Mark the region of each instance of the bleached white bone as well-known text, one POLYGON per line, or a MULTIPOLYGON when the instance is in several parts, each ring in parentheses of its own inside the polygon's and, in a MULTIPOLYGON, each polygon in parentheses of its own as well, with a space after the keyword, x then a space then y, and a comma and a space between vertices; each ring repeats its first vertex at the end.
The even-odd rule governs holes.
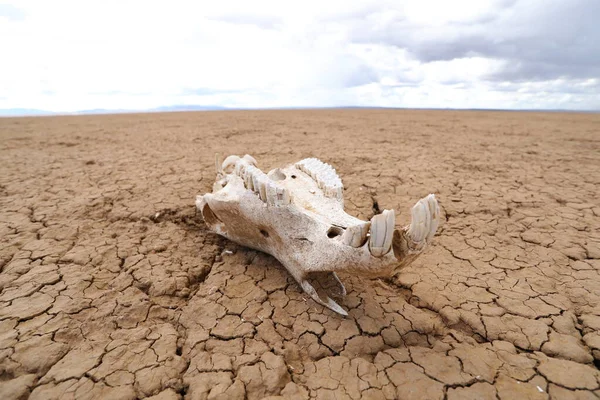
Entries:
POLYGON ((333 167, 315 158, 309 158, 265 173, 258 168, 256 160, 249 155, 242 156, 229 155, 217 169, 217 177, 212 192, 196 198, 196 206, 203 216, 205 222, 212 231, 244 246, 270 254, 279 260, 306 293, 318 303, 342 315, 347 315, 346 311, 335 302, 324 289, 319 293, 315 286, 325 288, 324 281, 331 281, 338 287, 341 297, 347 293, 336 272, 345 272, 371 278, 390 276, 413 261, 433 239, 439 224, 440 212, 436 197, 431 194, 418 201, 412 208, 412 224, 396 230, 394 210, 385 210, 368 221, 363 221, 345 213, 343 205, 343 184, 333 167))

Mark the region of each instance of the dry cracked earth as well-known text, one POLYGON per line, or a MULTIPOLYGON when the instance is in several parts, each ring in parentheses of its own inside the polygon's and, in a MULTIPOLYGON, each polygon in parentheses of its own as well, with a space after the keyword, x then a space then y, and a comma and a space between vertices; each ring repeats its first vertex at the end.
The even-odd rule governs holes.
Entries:
POLYGON ((600 115, 546 113, 327 110, 183 113, 0 119, 0 397, 4 399, 312 399, 591 399, 600 398, 600 115), (194 206, 195 196, 212 190, 215 153, 254 155, 263 171, 313 155, 335 166, 344 181, 347 212, 366 220, 383 208, 397 210, 397 224, 408 224, 411 205, 429 192, 437 194, 444 218, 432 247, 397 276, 371 281, 340 274, 350 293, 338 302, 350 312, 346 319, 312 302, 274 258, 237 245, 208 231, 194 206))

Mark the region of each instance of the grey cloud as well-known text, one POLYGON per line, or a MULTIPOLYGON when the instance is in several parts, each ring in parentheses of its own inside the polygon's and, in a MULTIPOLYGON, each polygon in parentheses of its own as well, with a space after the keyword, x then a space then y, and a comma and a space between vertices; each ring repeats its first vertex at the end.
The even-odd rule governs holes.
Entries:
POLYGON ((342 63, 336 68, 340 78, 340 86, 345 88, 356 87, 379 81, 379 76, 376 70, 362 63, 344 62, 347 61, 342 58, 342 63))
POLYGON ((582 79, 600 77, 600 0, 578 0, 549 2, 537 0, 511 0, 496 3, 493 10, 471 21, 450 24, 440 27, 424 26, 412 23, 400 16, 381 28, 366 18, 353 24, 354 28, 351 32, 351 40, 361 43, 381 43, 406 49, 409 54, 423 62, 441 61, 476 56, 505 61, 504 67, 489 74, 488 79, 492 81, 510 80, 515 81, 546 80, 560 78, 582 79))
POLYGON ((8 4, 0 4, 0 17, 5 17, 13 21, 17 21, 24 20, 27 14, 22 10, 12 5, 8 4))
POLYGON ((598 96, 600 92, 600 80, 591 81, 575 80, 570 80, 568 81, 536 82, 531 82, 529 86, 522 83, 510 82, 494 82, 492 85, 493 90, 503 92, 515 92, 520 90, 524 93, 536 93, 541 92, 549 94, 561 94, 584 95, 598 96))
POLYGON ((596 65, 587 65, 584 63, 578 64, 574 62, 570 63, 553 63, 545 61, 541 61, 517 60, 513 58, 508 60, 508 62, 498 71, 488 74, 488 79, 492 81, 526 82, 531 81, 545 81, 560 78, 575 79, 600 78, 600 66, 596 65))
POLYGON ((307 66, 312 84, 319 88, 343 89, 355 87, 364 85, 379 81, 379 75, 376 69, 366 64, 360 59, 352 55, 342 53, 343 54, 333 54, 326 60, 318 61, 311 66, 307 66))

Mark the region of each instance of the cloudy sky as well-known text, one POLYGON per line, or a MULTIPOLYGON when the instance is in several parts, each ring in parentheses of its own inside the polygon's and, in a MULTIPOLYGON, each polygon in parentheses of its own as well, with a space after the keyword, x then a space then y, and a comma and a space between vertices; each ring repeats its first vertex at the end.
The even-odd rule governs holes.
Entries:
POLYGON ((78 0, 0 1, 0 108, 34 108, 55 111, 71 111, 96 108, 140 109, 179 104, 194 104, 260 108, 266 107, 361 106, 600 110, 600 0, 365 0, 267 1, 261 0, 177 1, 78 0))

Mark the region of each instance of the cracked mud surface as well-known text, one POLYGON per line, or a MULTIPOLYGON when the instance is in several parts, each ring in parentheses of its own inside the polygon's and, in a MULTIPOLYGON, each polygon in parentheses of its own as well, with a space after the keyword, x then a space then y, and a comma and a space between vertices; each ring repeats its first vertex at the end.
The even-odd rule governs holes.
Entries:
POLYGON ((600 397, 600 207, 600 115, 566 114, 348 110, 342 111, 228 112, 0 119, 0 399, 265 399, 378 399, 591 399, 600 397), (426 194, 435 193, 445 216, 432 247, 394 278, 368 281, 341 274, 349 294, 339 303, 350 311, 346 319, 312 302, 272 257, 244 248, 208 232, 194 207, 195 196, 212 190, 215 153, 254 155, 263 171, 313 155, 335 166, 344 181, 346 212, 366 220, 383 207, 397 210, 397 224, 407 225, 411 205, 426 194))

